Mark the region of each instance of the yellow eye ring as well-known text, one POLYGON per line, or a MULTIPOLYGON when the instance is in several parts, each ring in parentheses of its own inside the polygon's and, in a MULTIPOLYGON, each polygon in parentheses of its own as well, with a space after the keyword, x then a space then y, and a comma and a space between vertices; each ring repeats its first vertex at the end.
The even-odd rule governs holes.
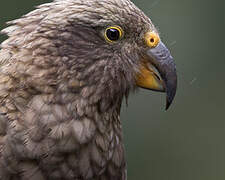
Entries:
POLYGON ((147 32, 145 35, 144 40, 145 38, 145 42, 148 47, 153 48, 157 46, 160 40, 159 35, 154 32, 147 32))
POLYGON ((104 35, 105 38, 107 42, 113 43, 116 42, 122 38, 124 33, 121 27, 117 26, 111 26, 107 28, 106 29, 104 35))

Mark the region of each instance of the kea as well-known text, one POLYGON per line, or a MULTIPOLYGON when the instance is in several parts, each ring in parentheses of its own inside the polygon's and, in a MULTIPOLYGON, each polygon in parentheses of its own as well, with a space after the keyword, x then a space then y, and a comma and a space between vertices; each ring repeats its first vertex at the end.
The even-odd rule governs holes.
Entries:
POLYGON ((148 17, 129 0, 57 0, 38 6, 37 9, 19 19, 9 22, 9 26, 1 32, 9 37, 1 44, 0 57, 0 180, 127 180, 127 174, 120 114, 122 99, 127 99, 130 93, 136 91, 139 87, 156 91, 166 92, 167 101, 166 110, 171 105, 176 92, 177 80, 175 64, 170 52, 160 39, 159 33, 148 17))

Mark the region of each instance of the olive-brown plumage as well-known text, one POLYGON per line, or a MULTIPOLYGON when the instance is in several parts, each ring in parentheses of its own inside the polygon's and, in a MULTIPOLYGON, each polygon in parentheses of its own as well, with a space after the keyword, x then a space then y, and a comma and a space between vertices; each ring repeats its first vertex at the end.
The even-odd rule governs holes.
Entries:
POLYGON ((171 102, 175 94, 176 86, 176 78, 175 67, 170 58, 164 57, 165 61, 156 63, 157 58, 148 56, 149 48, 143 39, 144 35, 149 31, 158 33, 149 19, 133 3, 128 0, 57 0, 51 3, 41 5, 37 9, 17 20, 10 22, 10 26, 2 31, 10 37, 1 44, 0 59, 0 180, 126 180, 126 167, 121 124, 119 116, 122 99, 138 86, 137 74, 141 74, 141 67, 147 56, 151 63, 158 69, 154 70, 149 67, 148 71, 152 77, 158 77, 157 83, 162 83, 161 90, 166 91, 171 102), (105 34, 105 30, 110 27, 120 27, 122 34, 114 34, 115 29, 105 34), (105 37, 112 33, 111 42, 105 37), (167 68, 169 68, 169 75, 174 78, 167 77, 167 68), (117 40, 116 35, 121 35, 117 40), (159 76, 154 72, 159 71, 159 76))

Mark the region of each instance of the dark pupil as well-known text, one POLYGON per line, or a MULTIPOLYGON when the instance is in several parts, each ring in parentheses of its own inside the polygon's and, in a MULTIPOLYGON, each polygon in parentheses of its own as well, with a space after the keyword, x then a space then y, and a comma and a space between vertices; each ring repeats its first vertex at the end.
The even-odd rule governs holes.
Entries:
POLYGON ((120 34, 118 30, 116 29, 108 29, 106 33, 107 37, 111 40, 114 41, 118 40, 120 38, 120 34))

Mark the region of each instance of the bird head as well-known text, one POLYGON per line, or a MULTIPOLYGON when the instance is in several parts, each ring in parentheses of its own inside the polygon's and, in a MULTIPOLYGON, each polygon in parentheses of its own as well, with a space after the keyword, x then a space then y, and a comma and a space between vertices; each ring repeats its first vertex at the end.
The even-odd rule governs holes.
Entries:
MULTIPOLYGON (((157 30, 149 18, 129 0, 58 0, 51 3, 39 6, 38 9, 26 15, 21 19, 13 21, 14 26, 5 31, 9 36, 14 37, 14 43, 16 34, 19 40, 16 42, 18 47, 32 48, 34 55, 40 57, 49 56, 46 58, 38 58, 46 63, 58 68, 58 79, 65 81, 62 77, 64 75, 82 82, 82 92, 84 96, 91 96, 100 99, 108 98, 115 99, 115 97, 126 95, 129 91, 139 87, 157 91, 166 92, 167 96, 167 109, 173 101, 176 91, 177 80, 175 64, 169 51, 161 40, 157 30), (27 38, 18 37, 20 34, 27 38)), ((38 60, 40 64, 43 64, 38 60)))

